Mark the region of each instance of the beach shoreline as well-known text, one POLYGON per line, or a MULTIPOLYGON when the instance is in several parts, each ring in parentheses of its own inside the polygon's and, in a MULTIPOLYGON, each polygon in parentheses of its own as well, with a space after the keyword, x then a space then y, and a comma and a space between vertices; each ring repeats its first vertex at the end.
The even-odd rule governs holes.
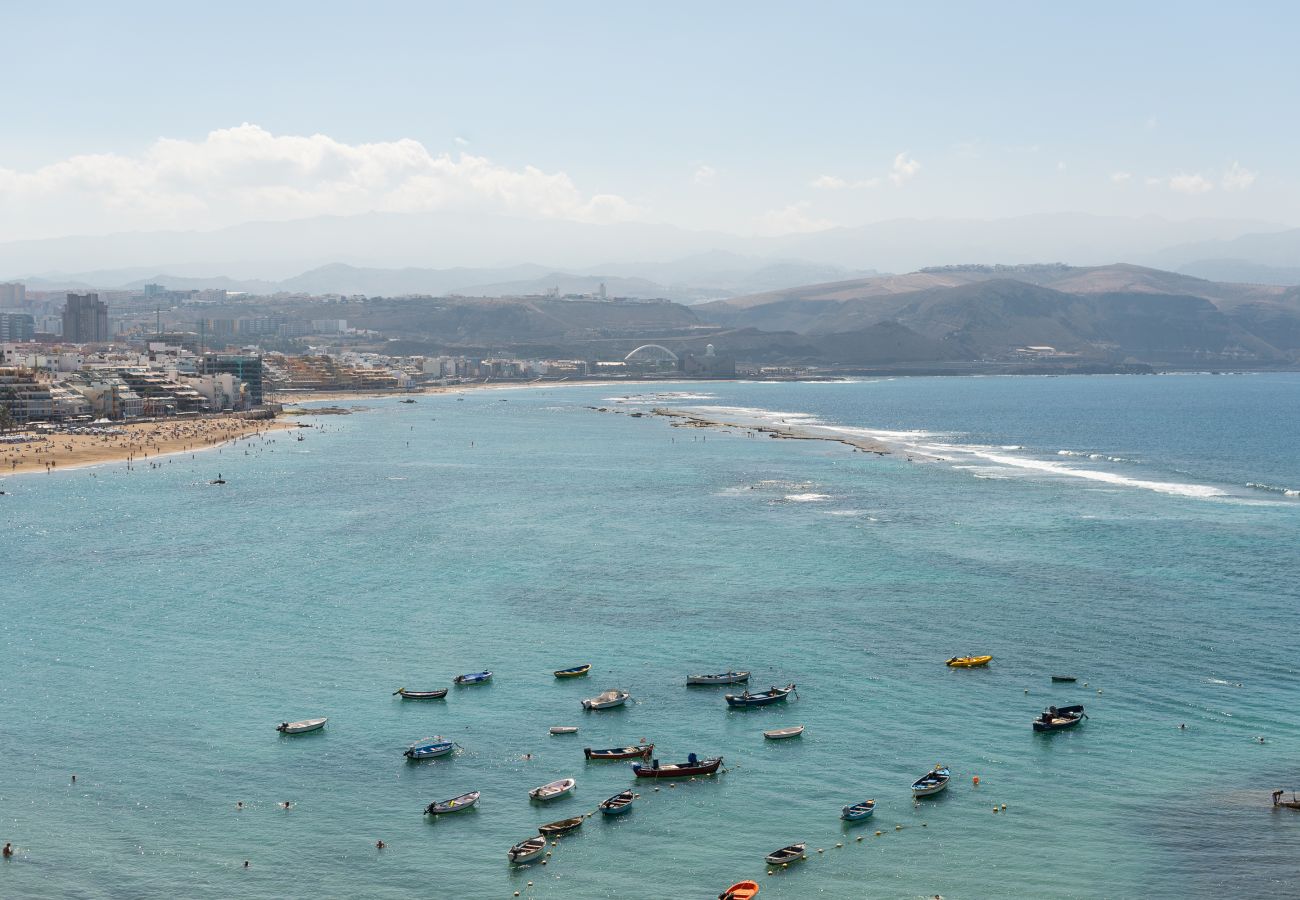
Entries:
POLYGON ((0 443, 0 477, 45 471, 55 472, 113 463, 140 463, 179 453, 208 451, 244 438, 269 432, 298 428, 295 422, 270 419, 257 420, 231 416, 207 416, 198 418, 148 422, 111 423, 90 434, 27 431, 11 432, 9 436, 23 436, 31 439, 18 443, 0 443))

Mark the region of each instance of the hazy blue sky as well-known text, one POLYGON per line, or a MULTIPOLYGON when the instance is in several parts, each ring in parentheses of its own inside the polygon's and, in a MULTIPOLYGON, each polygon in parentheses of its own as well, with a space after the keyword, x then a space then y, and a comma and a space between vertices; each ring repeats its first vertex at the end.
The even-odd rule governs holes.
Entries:
POLYGON ((1058 210, 1192 217, 1247 217, 1299 224, 1297 8, 1291 4, 829 3, 197 3, 124 3, 3 4, 0 31, 6 35, 0 101, 0 239, 140 227, 212 227, 237 221, 378 208, 462 208, 590 219, 629 218, 766 233, 909 216, 999 216, 1058 210))

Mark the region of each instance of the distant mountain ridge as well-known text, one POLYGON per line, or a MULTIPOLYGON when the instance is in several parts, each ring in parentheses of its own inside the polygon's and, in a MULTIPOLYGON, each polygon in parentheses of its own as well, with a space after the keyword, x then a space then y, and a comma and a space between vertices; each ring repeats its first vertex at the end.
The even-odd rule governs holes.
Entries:
POLYGON ((831 338, 842 354, 853 346, 846 337, 890 325, 898 341, 910 340, 926 358, 971 360, 1003 357, 1029 345, 1048 346, 1089 359, 1126 360, 1185 365, 1201 360, 1239 360, 1268 365, 1300 363, 1300 288, 1220 283, 1133 265, 1075 267, 1059 265, 957 266, 928 269, 912 273, 805 286, 705 304, 695 308, 700 317, 728 327, 793 332, 825 342, 831 338))

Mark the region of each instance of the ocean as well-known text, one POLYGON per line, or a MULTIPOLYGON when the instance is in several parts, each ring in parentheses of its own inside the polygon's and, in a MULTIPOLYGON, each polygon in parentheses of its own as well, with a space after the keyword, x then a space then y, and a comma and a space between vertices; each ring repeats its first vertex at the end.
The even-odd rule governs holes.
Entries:
POLYGON ((1300 812, 1269 808, 1271 790, 1300 788, 1295 639, 1300 623, 1300 374, 1225 376, 874 379, 840 383, 701 383, 548 387, 360 401, 353 415, 306 417, 312 426, 203 453, 0 480, 0 837, 19 851, 0 867, 0 896, 17 898, 350 897, 710 898, 738 879, 758 879, 762 898, 1295 897, 1300 876, 1300 812), (722 754, 726 773, 683 783, 634 782, 626 762, 585 762, 581 750, 644 740, 664 762, 722 754), (796 422, 884 440, 896 451, 884 457, 825 440, 779 440, 745 429, 675 428, 651 409, 670 406, 749 425, 796 422), (545 822, 594 811, 601 800, 633 785, 643 795, 625 817, 592 817, 542 864, 511 868, 505 852, 545 822), (751 669, 751 689, 796 682, 798 699, 762 709, 728 710, 721 688, 685 688, 687 673, 751 669), (1032 734, 1029 722, 1048 705, 1085 704, 1089 719, 1068 733, 1032 734), (392 691, 446 687, 456 673, 493 670, 491 685, 453 689, 445 701, 402 703, 392 691), (455 756, 409 764, 401 755, 408 743, 437 733, 461 745, 455 756), (946 793, 914 803, 908 785, 938 762, 954 772, 946 793), (433 820, 422 808, 472 789, 483 791, 477 809, 433 820), (622 710, 584 713, 578 700, 617 686, 634 699, 622 710), (569 775, 579 783, 573 796, 542 808, 527 790, 569 775), (770 873, 763 856, 794 841, 807 841, 809 859, 770 873), (277 722, 328 715, 323 732, 285 738, 277 722), (865 825, 842 825, 840 807, 872 797, 878 807, 865 825), (988 669, 949 670, 943 660, 964 653, 992 653, 988 669), (805 724, 799 739, 765 742, 764 729, 805 724), (557 681, 552 669, 590 662, 588 678, 557 681), (578 735, 549 736, 550 725, 580 725, 578 735))

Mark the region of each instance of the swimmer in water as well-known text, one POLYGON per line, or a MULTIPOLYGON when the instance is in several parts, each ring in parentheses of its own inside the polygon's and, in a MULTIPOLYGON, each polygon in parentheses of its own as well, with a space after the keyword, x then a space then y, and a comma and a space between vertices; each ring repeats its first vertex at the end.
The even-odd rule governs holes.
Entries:
POLYGON ((6 842, 3 848, 2 854, 4 858, 12 858, 14 852, 10 842, 6 842))
POLYGON ((286 810, 290 809, 292 805, 290 801, 283 801, 280 805, 286 810))
POLYGON ((243 809, 243 805, 242 801, 238 801, 236 806, 237 810, 241 810, 243 809))
POLYGON ((375 845, 377 850, 383 850, 387 846, 384 841, 378 840, 375 845))

